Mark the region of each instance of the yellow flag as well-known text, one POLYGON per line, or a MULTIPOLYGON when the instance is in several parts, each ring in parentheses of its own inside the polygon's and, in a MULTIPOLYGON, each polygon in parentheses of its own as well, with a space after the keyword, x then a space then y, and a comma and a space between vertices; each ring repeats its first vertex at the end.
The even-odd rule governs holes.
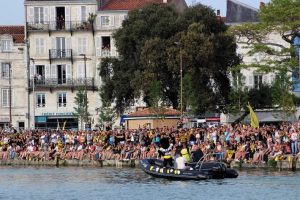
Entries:
POLYGON ((251 123, 250 123, 253 128, 258 128, 259 126, 259 122, 257 117, 255 113, 250 105, 249 103, 247 107, 249 108, 250 114, 251 123))
POLYGON ((65 130, 66 122, 68 121, 65 121, 63 125, 62 131, 63 130, 65 130))

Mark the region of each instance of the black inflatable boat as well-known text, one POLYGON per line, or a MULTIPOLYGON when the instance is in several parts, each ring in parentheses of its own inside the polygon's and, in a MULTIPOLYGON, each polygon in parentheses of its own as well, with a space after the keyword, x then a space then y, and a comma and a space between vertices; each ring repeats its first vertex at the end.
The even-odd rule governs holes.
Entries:
POLYGON ((227 168, 224 163, 218 162, 210 162, 192 163, 184 170, 179 170, 174 168, 168 167, 163 167, 163 163, 162 160, 156 159, 144 159, 140 161, 141 169, 146 173, 150 175, 155 177, 162 178, 177 180, 197 180, 214 179, 231 178, 235 178, 239 175, 235 170, 227 168))

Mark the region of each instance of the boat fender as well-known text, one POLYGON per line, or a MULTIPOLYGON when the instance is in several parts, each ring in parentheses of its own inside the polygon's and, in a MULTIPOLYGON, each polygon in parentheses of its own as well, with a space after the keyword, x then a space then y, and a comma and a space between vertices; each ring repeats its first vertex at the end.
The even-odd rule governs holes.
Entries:
POLYGON ((158 171, 161 173, 163 173, 163 168, 162 168, 158 171))
POLYGON ((150 171, 153 171, 154 167, 155 166, 150 166, 150 171))
POLYGON ((159 168, 155 168, 157 169, 154 171, 158 172, 159 170, 159 168))

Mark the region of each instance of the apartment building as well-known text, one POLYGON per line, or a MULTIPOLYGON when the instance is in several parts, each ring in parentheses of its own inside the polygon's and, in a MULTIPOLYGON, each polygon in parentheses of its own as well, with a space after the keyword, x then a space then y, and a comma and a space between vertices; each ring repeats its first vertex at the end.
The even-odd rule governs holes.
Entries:
POLYGON ((79 88, 86 89, 89 103, 88 111, 90 115, 89 121, 94 124, 97 119, 97 112, 96 108, 100 107, 100 101, 98 91, 100 84, 100 80, 97 71, 97 64, 95 54, 94 29, 90 14, 95 14, 97 10, 97 0, 50 0, 46 1, 40 0, 26 0, 24 4, 25 5, 26 25, 26 37, 29 42, 30 76, 30 122, 31 127, 42 128, 62 128, 63 124, 68 128, 83 128, 78 126, 77 118, 73 115, 74 109, 77 105, 74 103, 76 94, 79 88))
POLYGON ((10 123, 14 128, 24 129, 28 121, 28 112, 27 91, 26 58, 26 46, 24 42, 24 26, 0 26, 0 127, 9 127, 10 123))

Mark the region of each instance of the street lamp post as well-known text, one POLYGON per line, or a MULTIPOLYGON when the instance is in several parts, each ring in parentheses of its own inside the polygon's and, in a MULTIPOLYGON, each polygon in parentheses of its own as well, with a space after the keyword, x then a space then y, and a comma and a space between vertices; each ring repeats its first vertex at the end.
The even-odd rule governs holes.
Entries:
POLYGON ((32 74, 32 86, 33 90, 32 88, 33 98, 33 118, 32 116, 33 123, 32 128, 35 129, 35 109, 36 101, 35 97, 36 99, 35 94, 35 73, 34 75, 35 60, 32 58, 29 59, 32 61, 33 65, 33 71, 31 72, 32 74))
POLYGON ((175 44, 179 46, 180 50, 180 103, 181 115, 181 119, 183 116, 183 65, 182 50, 181 42, 175 42, 175 44))
POLYGON ((181 118, 183 115, 183 64, 182 53, 182 49, 180 44, 180 89, 181 87, 180 91, 180 95, 181 101, 180 99, 181 103, 181 118))
MULTIPOLYGON (((80 54, 80 56, 83 56, 84 62, 84 75, 85 81, 84 79, 85 89, 85 103, 87 104, 87 74, 86 63, 87 59, 86 54, 80 54)), ((87 106, 86 104, 85 107, 85 120, 87 124, 88 121, 88 113, 87 106)))
POLYGON ((11 128, 12 122, 12 94, 11 79, 11 69, 12 71, 11 66, 11 65, 9 62, 9 125, 11 128))

